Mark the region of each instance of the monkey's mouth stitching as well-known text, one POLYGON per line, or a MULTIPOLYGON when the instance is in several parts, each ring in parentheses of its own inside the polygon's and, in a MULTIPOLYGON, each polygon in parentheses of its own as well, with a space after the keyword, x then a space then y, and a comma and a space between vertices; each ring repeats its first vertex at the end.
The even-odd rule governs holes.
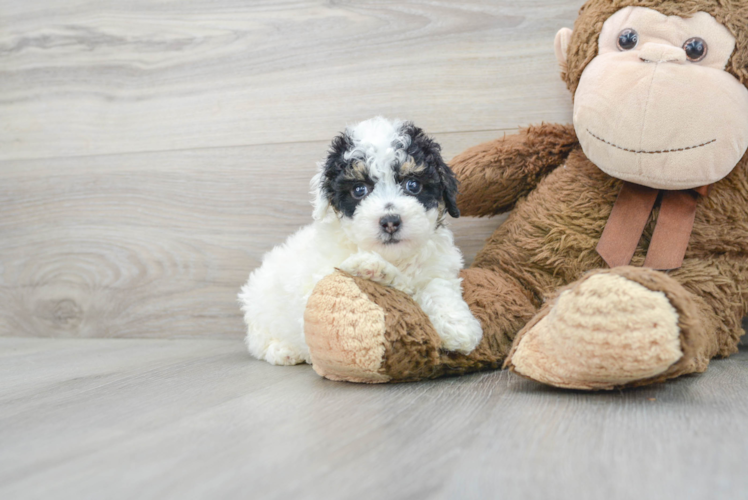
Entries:
POLYGON ((682 148, 675 149, 654 151, 634 150, 622 147, 612 143, 596 135, 587 129, 588 134, 589 134, 594 138, 606 144, 621 150, 632 153, 637 154, 661 154, 686 151, 703 147, 717 142, 717 139, 712 140, 699 145, 682 148))

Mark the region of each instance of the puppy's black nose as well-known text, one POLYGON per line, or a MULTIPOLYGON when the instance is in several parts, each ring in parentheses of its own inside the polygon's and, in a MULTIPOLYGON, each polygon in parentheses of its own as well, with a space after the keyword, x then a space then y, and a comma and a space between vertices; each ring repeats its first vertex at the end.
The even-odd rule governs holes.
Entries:
POLYGON ((401 217, 395 214, 391 214, 385 216, 380 219, 380 225, 383 231, 392 234, 396 233, 400 229, 401 223, 401 217))

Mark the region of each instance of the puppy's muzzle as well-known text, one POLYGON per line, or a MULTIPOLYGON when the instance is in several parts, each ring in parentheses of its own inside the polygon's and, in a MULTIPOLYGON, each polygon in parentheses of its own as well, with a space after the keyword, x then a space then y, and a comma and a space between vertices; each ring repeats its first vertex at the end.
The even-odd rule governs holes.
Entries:
POLYGON ((379 222, 381 229, 388 234, 393 235, 398 232, 402 224, 402 221, 400 216, 396 214, 392 214, 382 217, 379 222))

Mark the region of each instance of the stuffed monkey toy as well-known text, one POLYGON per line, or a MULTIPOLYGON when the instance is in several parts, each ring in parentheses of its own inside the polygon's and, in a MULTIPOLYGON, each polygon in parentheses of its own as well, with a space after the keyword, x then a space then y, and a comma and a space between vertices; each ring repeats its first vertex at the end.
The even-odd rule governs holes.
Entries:
POLYGON ((481 343, 469 356, 443 350, 432 325, 409 296, 376 283, 338 272, 321 281, 311 296, 305 316, 305 332, 315 371, 328 379, 372 383, 409 381, 504 367, 530 379, 557 387, 594 390, 639 386, 706 370, 710 359, 735 353, 742 333, 741 320, 748 312, 748 27, 748 4, 743 0, 589 0, 582 8, 573 30, 562 29, 556 37, 555 50, 574 103, 574 125, 544 124, 467 150, 453 160, 452 167, 460 182, 459 210, 467 216, 491 216, 512 210, 506 222, 490 237, 470 268, 462 272, 463 296, 485 332, 481 343))

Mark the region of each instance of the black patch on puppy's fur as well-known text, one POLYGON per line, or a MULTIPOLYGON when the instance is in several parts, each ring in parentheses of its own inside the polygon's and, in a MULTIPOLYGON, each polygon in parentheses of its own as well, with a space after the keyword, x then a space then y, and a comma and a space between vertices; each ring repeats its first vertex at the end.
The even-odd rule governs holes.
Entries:
POLYGON ((344 132, 333 139, 324 165, 321 186, 322 191, 330 204, 336 212, 341 213, 347 217, 352 217, 357 206, 363 200, 357 200, 352 196, 351 191, 356 184, 365 183, 371 190, 375 184, 365 171, 359 171, 357 176, 351 175, 353 167, 351 160, 346 160, 345 154, 354 148, 353 139, 344 132))
POLYGON ((417 165, 424 165, 428 167, 421 173, 407 177, 419 180, 423 186, 422 192, 414 196, 428 209, 434 208, 443 201, 447 211, 453 218, 458 218, 460 213, 456 203, 456 197, 458 193, 458 182, 454 174, 444 161, 441 155, 441 147, 420 128, 415 126, 412 122, 406 122, 403 126, 402 131, 411 137, 411 143, 406 152, 417 165))

